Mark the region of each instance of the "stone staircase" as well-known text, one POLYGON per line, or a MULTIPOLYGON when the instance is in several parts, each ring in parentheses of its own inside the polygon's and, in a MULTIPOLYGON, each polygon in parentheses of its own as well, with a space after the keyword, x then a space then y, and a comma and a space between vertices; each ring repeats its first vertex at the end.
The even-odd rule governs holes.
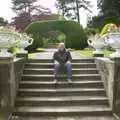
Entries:
POLYGON ((112 115, 112 111, 109 105, 109 103, 108 99, 106 95, 106 91, 104 87, 103 81, 101 80, 101 76, 98 71, 95 64, 94 59, 74 59, 72 62, 73 71, 72 84, 68 84, 65 75, 60 76, 59 79, 57 86, 53 81, 53 61, 50 59, 41 59, 43 60, 35 59, 27 61, 29 62, 25 65, 24 72, 22 78, 20 82, 17 96, 16 101, 15 115, 18 116, 22 116, 26 117, 31 116, 31 117, 42 116, 107 116, 112 115))

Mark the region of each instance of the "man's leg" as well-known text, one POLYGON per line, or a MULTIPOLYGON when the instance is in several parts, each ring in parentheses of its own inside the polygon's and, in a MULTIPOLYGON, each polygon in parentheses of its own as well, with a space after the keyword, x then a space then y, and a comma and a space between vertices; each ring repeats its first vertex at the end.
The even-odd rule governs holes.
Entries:
POLYGON ((68 61, 65 65, 65 66, 67 70, 67 74, 68 82, 73 82, 71 81, 72 75, 72 66, 71 62, 68 61))
POLYGON ((57 82, 59 70, 60 67, 60 63, 56 61, 54 63, 54 78, 55 84, 57 82))

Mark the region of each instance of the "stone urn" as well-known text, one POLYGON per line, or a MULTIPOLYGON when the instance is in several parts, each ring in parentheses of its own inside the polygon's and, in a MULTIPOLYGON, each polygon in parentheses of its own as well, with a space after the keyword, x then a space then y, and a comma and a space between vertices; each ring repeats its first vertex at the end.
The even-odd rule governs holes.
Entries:
POLYGON ((102 49, 105 45, 106 47, 106 44, 103 37, 98 36, 100 35, 96 35, 91 37, 88 39, 88 43, 90 47, 91 45, 94 49, 95 47, 95 51, 93 51, 93 54, 102 54, 101 48, 102 49))
POLYGON ((19 44, 20 38, 20 34, 12 33, 13 32, 9 33, 11 32, 0 32, 0 57, 12 57, 12 54, 8 52, 8 49, 14 46, 17 46, 18 42, 19 44))
POLYGON ((117 33, 108 33, 106 39, 107 44, 111 46, 112 48, 116 50, 116 52, 115 52, 109 56, 112 57, 120 57, 120 32, 115 32, 117 33))
POLYGON ((23 34, 19 43, 18 46, 20 49, 18 53, 28 53, 28 51, 24 49, 33 43, 33 39, 25 34, 23 34))

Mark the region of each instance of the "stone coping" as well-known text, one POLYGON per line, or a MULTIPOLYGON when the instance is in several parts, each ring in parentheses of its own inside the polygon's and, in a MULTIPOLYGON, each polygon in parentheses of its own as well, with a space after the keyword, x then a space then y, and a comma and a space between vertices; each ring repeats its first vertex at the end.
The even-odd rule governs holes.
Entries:
POLYGON ((114 61, 109 58, 97 57, 99 58, 95 58, 95 60, 100 60, 110 63, 114 63, 114 61))
POLYGON ((6 64, 14 62, 17 62, 23 60, 25 58, 16 58, 6 57, 2 57, 4 58, 0 58, 0 64, 6 64))
POLYGON ((23 60, 23 58, 14 58, 13 62, 14 61, 15 62, 23 60))

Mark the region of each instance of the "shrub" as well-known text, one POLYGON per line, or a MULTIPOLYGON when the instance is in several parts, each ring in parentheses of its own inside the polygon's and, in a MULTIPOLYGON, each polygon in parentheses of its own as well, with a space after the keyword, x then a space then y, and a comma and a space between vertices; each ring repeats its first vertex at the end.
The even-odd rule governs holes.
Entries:
POLYGON ((85 28, 85 32, 88 37, 92 35, 95 35, 97 32, 95 28, 91 28, 87 27, 89 28, 85 28))
POLYGON ((34 40, 34 41, 33 45, 28 48, 28 50, 34 50, 38 47, 42 47, 43 45, 43 39, 41 38, 44 38, 48 32, 53 31, 59 31, 64 34, 65 34, 66 38, 65 41, 67 49, 68 48, 80 49, 84 49, 87 45, 87 38, 86 34, 83 29, 81 25, 80 27, 80 24, 76 22, 72 21, 46 21, 42 22, 40 21, 36 21, 38 22, 34 22, 27 26, 25 30, 26 33, 32 35, 32 36, 34 40))

